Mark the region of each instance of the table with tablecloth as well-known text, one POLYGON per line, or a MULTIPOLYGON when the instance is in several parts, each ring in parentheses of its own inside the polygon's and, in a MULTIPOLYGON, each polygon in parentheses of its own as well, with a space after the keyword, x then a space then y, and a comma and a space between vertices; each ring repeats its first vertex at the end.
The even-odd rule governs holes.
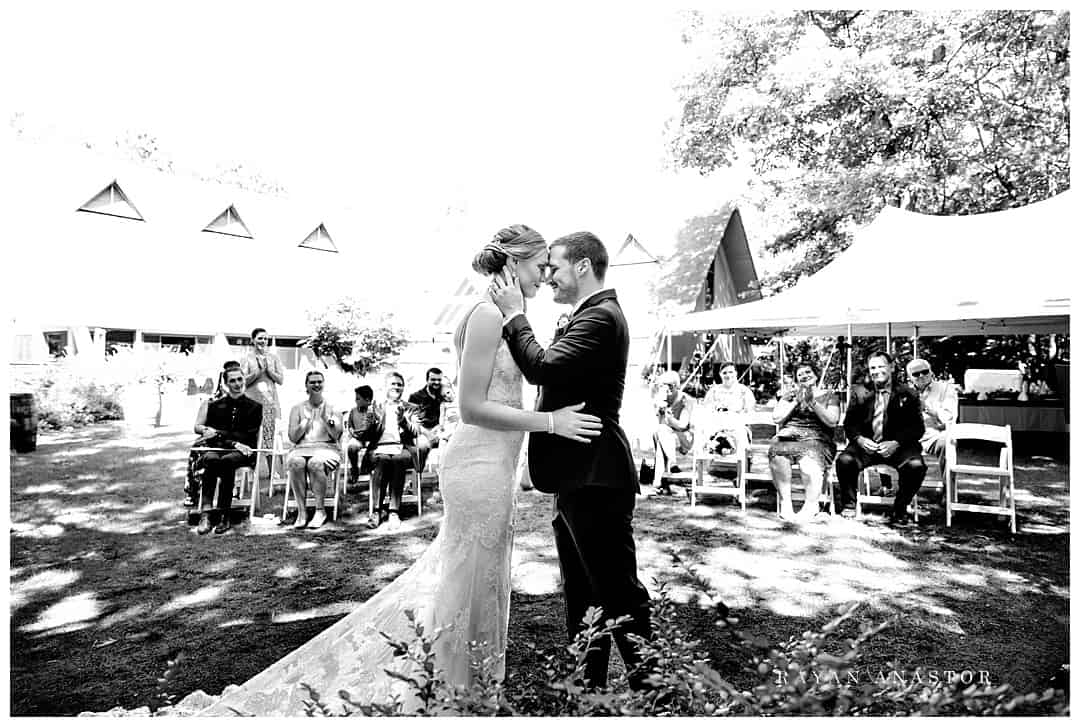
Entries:
POLYGON ((1002 426, 1008 424, 1016 431, 1069 432, 1067 409, 1062 405, 1048 405, 1035 402, 1006 401, 960 402, 960 407, 958 421, 962 423, 972 423, 989 424, 1002 426))

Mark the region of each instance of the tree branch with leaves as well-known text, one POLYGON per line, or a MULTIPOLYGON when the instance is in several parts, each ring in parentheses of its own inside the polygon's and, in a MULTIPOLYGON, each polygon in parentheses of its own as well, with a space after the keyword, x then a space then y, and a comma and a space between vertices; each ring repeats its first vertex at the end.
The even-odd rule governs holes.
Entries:
POLYGON ((405 331, 394 327, 391 314, 370 311, 351 298, 346 298, 323 311, 310 315, 313 334, 300 341, 300 345, 310 347, 318 357, 332 357, 344 372, 365 376, 392 361, 402 352, 408 343, 405 331))
POLYGON ((699 48, 705 61, 680 89, 683 109, 670 145, 676 164, 707 174, 747 158, 754 173, 747 200, 760 210, 767 250, 796 254, 792 262, 763 280, 763 290, 777 292, 829 263, 850 242, 853 229, 872 220, 886 203, 924 213, 955 215, 1002 210, 1045 199, 1069 187, 1069 13, 1064 11, 992 11, 814 11, 709 17, 694 12, 683 34, 684 41, 699 48))

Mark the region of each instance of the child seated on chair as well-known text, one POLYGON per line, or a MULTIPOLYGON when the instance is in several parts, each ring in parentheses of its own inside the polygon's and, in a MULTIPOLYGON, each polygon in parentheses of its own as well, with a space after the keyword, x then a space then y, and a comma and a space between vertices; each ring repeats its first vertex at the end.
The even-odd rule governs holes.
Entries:
POLYGON ((349 436, 346 448, 349 463, 348 482, 354 485, 358 480, 360 475, 369 472, 371 463, 370 457, 365 456, 363 462, 360 461, 360 452, 368 447, 371 442, 372 430, 372 423, 375 412, 373 405, 374 393, 371 386, 364 384, 355 388, 355 405, 348 413, 346 417, 346 428, 349 436))
POLYGON ((288 430, 289 437, 295 446, 288 455, 285 463, 289 473, 290 485, 298 506, 298 514, 293 527, 299 529, 306 528, 317 529, 326 522, 325 499, 329 477, 340 465, 340 449, 338 444, 344 429, 343 423, 336 416, 333 408, 323 395, 324 377, 318 370, 306 374, 305 382, 308 398, 294 406, 290 412, 288 430), (315 498, 315 513, 309 524, 306 509, 306 490, 309 483, 315 498))

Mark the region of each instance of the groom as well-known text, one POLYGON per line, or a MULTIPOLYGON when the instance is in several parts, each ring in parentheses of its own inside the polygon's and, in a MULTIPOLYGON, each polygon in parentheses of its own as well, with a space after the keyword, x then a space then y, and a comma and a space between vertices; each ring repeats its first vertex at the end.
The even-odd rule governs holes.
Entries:
MULTIPOLYGON (((540 491, 555 494, 554 532, 560 561, 568 627, 571 637, 583 628, 582 620, 589 606, 602 607, 604 620, 627 615, 631 620, 615 632, 615 640, 627 668, 631 688, 643 689, 646 669, 636 668, 641 660, 626 633, 651 638, 648 592, 638 579, 632 520, 638 484, 629 442, 619 423, 629 349, 628 327, 614 290, 603 285, 609 258, 603 243, 591 232, 577 232, 555 240, 550 247, 550 280, 555 302, 574 306, 569 322, 546 351, 537 342, 525 314, 518 283, 496 276, 491 295, 504 316, 504 335, 515 360, 528 382, 541 386, 536 409, 547 412, 584 401, 584 412, 600 417, 604 429, 596 439, 586 445, 545 433, 530 434, 527 459, 533 484, 540 491)), ((611 643, 609 638, 597 644, 587 658, 585 676, 592 688, 606 686, 611 643)))

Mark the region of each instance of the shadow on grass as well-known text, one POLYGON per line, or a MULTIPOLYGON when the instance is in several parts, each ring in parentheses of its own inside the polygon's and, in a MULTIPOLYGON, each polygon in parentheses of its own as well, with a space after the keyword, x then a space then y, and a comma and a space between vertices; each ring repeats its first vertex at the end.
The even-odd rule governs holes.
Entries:
MULTIPOLYGON (((193 437, 184 431, 161 431, 130 437, 121 425, 100 425, 74 433, 43 436, 36 453, 11 458, 11 674, 13 714, 64 714, 146 704, 153 699, 167 660, 182 651, 187 657, 171 690, 181 695, 199 688, 214 693, 259 671, 328 626, 406 569, 435 535, 438 509, 417 520, 414 510, 404 509, 406 530, 388 537, 367 530, 366 493, 349 493, 356 513, 317 531, 295 531, 258 518, 223 536, 198 536, 186 523, 186 510, 181 506, 187 447, 193 437)), ((264 510, 279 514, 282 497, 280 490, 264 510)))
MULTIPOLYGON (((242 682, 320 632, 404 571, 435 536, 441 510, 405 511, 407 529, 387 536, 366 529, 366 494, 349 494, 356 513, 317 532, 296 532, 260 518, 224 536, 196 536, 180 504, 190 432, 166 429, 132 437, 121 425, 100 425, 76 432, 42 436, 37 453, 11 457, 11 681, 13 714, 65 714, 153 703, 166 660, 182 651, 186 656, 169 691, 181 695, 198 689, 217 694, 226 684, 242 682)), ((836 518, 794 528, 776 519, 771 492, 758 492, 745 515, 728 499, 706 498, 693 510, 680 498, 641 500, 634 520, 642 580, 667 582, 678 605, 679 620, 719 662, 737 670, 727 637, 712 626, 713 614, 695 601, 694 579, 670 560, 675 552, 711 585, 747 630, 775 643, 826 621, 846 602, 866 601, 866 622, 898 618, 896 628, 876 636, 866 657, 868 667, 981 669, 1022 689, 1037 688, 1068 659, 1068 467, 1046 458, 1026 458, 1017 465, 1021 532, 1014 536, 992 516, 966 515, 945 529, 941 509, 932 505, 920 526, 899 532, 885 528, 875 515, 857 523, 836 518)), ((539 676, 539 650, 564 643, 565 630, 557 560, 551 533, 551 499, 534 491, 518 493, 508 669, 512 690, 539 676)), ((281 492, 263 510, 280 512, 281 492)))

